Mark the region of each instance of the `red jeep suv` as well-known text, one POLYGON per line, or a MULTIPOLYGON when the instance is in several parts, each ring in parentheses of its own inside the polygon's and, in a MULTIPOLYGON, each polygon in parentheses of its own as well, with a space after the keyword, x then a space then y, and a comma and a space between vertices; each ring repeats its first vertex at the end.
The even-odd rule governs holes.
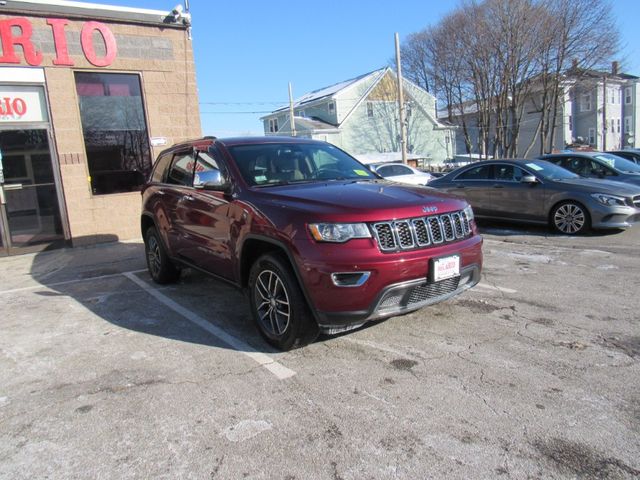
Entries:
POLYGON ((143 200, 141 223, 149 272, 156 283, 176 281, 183 266, 199 269, 247 290, 252 315, 259 330, 268 342, 284 351, 311 342, 319 332, 333 334, 358 327, 371 320, 402 314, 446 299, 475 285, 480 279, 482 260, 482 239, 478 233, 472 211, 465 200, 424 187, 387 182, 340 149, 328 143, 299 138, 273 137, 219 139, 207 137, 173 146, 160 154, 142 194, 143 200))

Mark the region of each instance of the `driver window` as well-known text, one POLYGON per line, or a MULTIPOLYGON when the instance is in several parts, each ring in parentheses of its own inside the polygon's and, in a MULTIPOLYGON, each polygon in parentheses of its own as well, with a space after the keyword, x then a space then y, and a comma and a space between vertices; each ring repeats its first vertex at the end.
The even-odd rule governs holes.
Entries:
POLYGON ((216 170, 220 171, 220 174, 223 179, 226 178, 225 171, 222 165, 221 166, 209 152, 204 151, 202 152, 197 152, 197 156, 195 168, 194 185, 200 185, 206 181, 207 176, 206 172, 211 172, 216 170))

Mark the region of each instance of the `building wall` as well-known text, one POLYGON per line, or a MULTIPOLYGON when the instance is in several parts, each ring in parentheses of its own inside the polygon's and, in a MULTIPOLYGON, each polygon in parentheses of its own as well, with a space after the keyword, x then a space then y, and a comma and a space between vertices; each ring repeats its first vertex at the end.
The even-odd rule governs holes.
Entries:
MULTIPOLYGON (((157 26, 102 22, 114 33, 117 46, 117 54, 112 64, 105 67, 97 67, 89 62, 80 47, 80 31, 90 19, 69 20, 65 28, 69 54, 73 66, 53 65, 56 56, 52 30, 44 18, 28 17, 33 27, 32 43, 44 55, 40 66, 44 68, 54 139, 54 148, 59 165, 71 237, 74 245, 98 242, 105 238, 131 239, 140 237, 139 224, 141 201, 139 192, 99 195, 94 195, 91 190, 74 77, 76 71, 135 73, 140 76, 149 137, 164 137, 167 145, 152 148, 152 160, 156 158, 159 151, 176 142, 201 135, 200 118, 192 46, 185 28, 169 28, 157 26)), ((94 33, 93 43, 97 56, 103 56, 105 52, 104 42, 94 33)), ((29 66, 20 54, 21 64, 12 66, 29 66)), ((0 15, 0 20, 17 17, 13 15, 0 15)))

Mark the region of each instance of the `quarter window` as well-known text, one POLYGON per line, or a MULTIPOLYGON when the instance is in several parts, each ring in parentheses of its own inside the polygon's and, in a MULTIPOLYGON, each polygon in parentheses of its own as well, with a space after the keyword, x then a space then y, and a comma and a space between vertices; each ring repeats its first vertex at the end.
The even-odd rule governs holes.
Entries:
POLYGON ((161 156, 156 163, 152 176, 151 181, 155 183, 163 183, 164 181, 166 172, 170 164, 172 158, 172 154, 166 154, 161 156))
POLYGON ((92 190, 93 194, 107 194, 139 190, 151 171, 151 156, 139 76, 132 74, 75 72, 76 91, 79 99, 80 114, 92 190))

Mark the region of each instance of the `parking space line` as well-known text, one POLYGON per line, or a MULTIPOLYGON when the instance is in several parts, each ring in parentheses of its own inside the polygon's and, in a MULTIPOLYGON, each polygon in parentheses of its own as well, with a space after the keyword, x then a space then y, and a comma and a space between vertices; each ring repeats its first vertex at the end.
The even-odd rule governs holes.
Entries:
POLYGON ((505 293, 517 293, 517 290, 509 289, 509 288, 493 286, 485 283, 478 283, 475 287, 483 288, 485 289, 497 291, 505 293))
POLYGON ((123 272, 124 276, 139 286, 145 291, 166 306, 192 323, 198 326, 234 349, 239 352, 250 358, 273 374, 279 379, 285 379, 294 376, 296 372, 279 363, 268 355, 257 351, 241 340, 218 327, 210 323, 202 317, 182 306, 153 287, 138 277, 132 272, 123 272))
POLYGON ((49 289, 65 285, 86 282, 84 281, 100 280, 118 277, 122 275, 140 273, 148 270, 145 269, 116 273, 101 276, 89 277, 47 284, 41 284, 7 290, 0 291, 0 294, 6 294, 17 293, 25 291, 43 289, 49 289))

